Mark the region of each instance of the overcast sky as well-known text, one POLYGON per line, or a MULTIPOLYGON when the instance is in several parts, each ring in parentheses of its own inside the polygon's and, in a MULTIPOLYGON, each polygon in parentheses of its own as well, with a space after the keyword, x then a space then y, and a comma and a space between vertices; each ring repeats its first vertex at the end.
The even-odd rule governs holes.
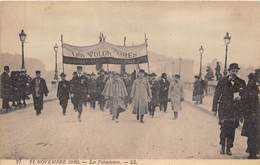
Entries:
POLYGON ((142 43, 144 40, 144 33, 146 33, 148 38, 149 50, 165 55, 175 57, 191 58, 198 62, 199 58, 199 48, 202 44, 205 49, 203 60, 207 62, 215 58, 224 61, 225 47, 223 38, 226 32, 229 31, 232 37, 228 57, 229 61, 237 62, 241 65, 247 66, 251 65, 255 67, 260 65, 260 2, 217 2, 191 2, 187 3, 167 2, 115 2, 111 3, 105 2, 0 2, 0 52, 21 53, 21 48, 18 34, 23 28, 28 36, 26 40, 25 53, 26 57, 32 57, 37 58, 43 61, 48 69, 54 69, 54 52, 53 47, 56 42, 60 45, 60 35, 64 34, 64 42, 76 45, 91 45, 98 42, 99 33, 102 32, 106 35, 107 41, 117 44, 123 44, 123 36, 127 36, 127 45, 142 43))

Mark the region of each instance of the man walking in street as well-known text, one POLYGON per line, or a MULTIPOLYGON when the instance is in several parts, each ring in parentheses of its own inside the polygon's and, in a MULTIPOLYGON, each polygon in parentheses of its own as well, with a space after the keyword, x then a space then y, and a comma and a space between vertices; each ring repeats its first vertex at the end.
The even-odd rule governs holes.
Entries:
POLYGON ((170 99, 173 112, 174 112, 174 118, 172 119, 177 119, 178 117, 178 112, 181 110, 182 106, 181 108, 181 103, 184 99, 183 92, 183 87, 181 82, 180 81, 180 75, 176 74, 173 81, 172 80, 169 87, 168 98, 170 99))
POLYGON ((154 117, 154 114, 156 106, 158 106, 159 102, 159 84, 157 80, 156 79, 157 75, 154 73, 153 72, 150 76, 149 84, 150 84, 151 91, 152 97, 150 102, 149 103, 149 113, 151 117, 154 117))
POLYGON ((77 66, 77 75, 74 79, 72 86, 71 97, 72 97, 74 101, 73 101, 75 105, 75 111, 79 112, 78 113, 78 121, 81 122, 81 116, 83 108, 83 104, 85 100, 84 92, 85 84, 85 79, 83 75, 82 74, 82 68, 81 66, 77 66))
POLYGON ((138 78, 133 82, 133 84, 130 97, 131 97, 131 100, 133 100, 133 114, 137 114, 137 120, 141 119, 140 120, 141 123, 144 123, 143 119, 145 114, 147 114, 148 110, 148 104, 151 99, 152 96, 150 88, 148 81, 145 77, 145 71, 142 69, 141 68, 138 74, 138 78))
POLYGON ((9 74, 10 70, 9 66, 4 66, 4 71, 1 75, 1 92, 2 104, 2 108, 3 112, 8 112, 11 108, 9 104, 9 102, 11 99, 11 82, 9 74))
POLYGON ((61 106, 63 111, 62 110, 64 117, 66 114, 66 112, 68 101, 70 94, 70 85, 69 81, 68 81, 64 78, 67 76, 63 73, 60 74, 61 80, 58 84, 57 92, 57 96, 59 100, 59 102, 61 106))
POLYGON ((96 81, 97 83, 97 97, 98 103, 100 107, 100 110, 103 111, 104 111, 105 104, 105 100, 103 95, 102 94, 102 90, 103 92, 106 83, 105 72, 103 69, 99 71, 99 75, 96 81))
POLYGON ((159 81, 160 87, 159 95, 160 101, 160 111, 164 111, 165 112, 167 111, 168 97, 169 82, 167 78, 167 74, 166 73, 162 73, 161 78, 159 81))
POLYGON ((246 85, 244 80, 241 79, 237 76, 240 69, 237 63, 231 63, 228 70, 229 74, 225 77, 220 80, 219 81, 216 87, 214 96, 213 101, 213 111, 216 115, 217 111, 218 113, 220 129, 220 141, 221 149, 220 154, 223 154, 232 155, 231 149, 233 146, 233 144, 235 136, 235 129, 238 127, 239 123, 239 112, 241 108, 241 97, 242 93, 241 93, 245 88, 246 85))
POLYGON ((36 71, 36 77, 32 80, 31 84, 32 96, 33 96, 34 108, 36 110, 36 114, 37 116, 40 115, 43 108, 43 95, 47 96, 49 92, 47 87, 46 82, 42 77, 41 79, 41 73, 38 69, 38 71, 36 71))

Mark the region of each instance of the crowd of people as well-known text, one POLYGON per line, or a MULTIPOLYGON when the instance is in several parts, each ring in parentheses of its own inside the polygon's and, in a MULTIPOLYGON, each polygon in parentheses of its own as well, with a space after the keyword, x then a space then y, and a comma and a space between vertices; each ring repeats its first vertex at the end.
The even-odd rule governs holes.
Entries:
MULTIPOLYGON (((89 106, 94 110, 100 109, 102 111, 109 110, 113 120, 118 123, 120 113, 124 112, 131 103, 132 107, 132 113, 136 115, 136 119, 144 124, 144 116, 147 114, 154 118, 156 107, 163 112, 167 112, 168 103, 170 102, 174 120, 178 118, 179 112, 182 108, 182 102, 184 101, 183 90, 183 84, 180 75, 176 74, 170 79, 165 72, 158 76, 154 73, 148 74, 142 68, 137 72, 120 74, 115 72, 108 72, 101 69, 97 75, 93 73, 89 74, 83 72, 81 66, 77 66, 77 70, 71 74, 73 75, 72 80, 66 80, 66 75, 63 73, 60 74, 61 79, 58 84, 57 93, 57 97, 62 110, 62 114, 66 115, 67 106, 70 99, 74 109, 78 114, 78 121, 81 121, 83 106, 89 106)), ((215 115, 218 114, 220 129, 220 145, 221 147, 220 154, 232 155, 231 149, 233 146, 235 138, 235 130, 239 126, 239 122, 242 118, 244 122, 241 135, 248 137, 247 144, 247 151, 250 159, 255 159, 259 153, 260 143, 260 115, 259 98, 260 68, 253 73, 249 74, 247 83, 237 75, 240 69, 238 63, 231 63, 228 69, 228 75, 219 80, 215 90, 212 109, 215 115)), ((25 101, 29 94, 32 94, 36 116, 40 115, 43 109, 43 97, 48 95, 49 92, 45 81, 41 76, 41 72, 37 70, 35 78, 31 79, 24 71, 18 72, 12 72, 9 77, 10 68, 6 65, 1 76, 1 93, 3 102, 2 106, 4 110, 10 109, 9 102, 13 102, 14 107, 22 104, 26 105, 25 101)), ((202 104, 202 99, 204 96, 204 89, 201 76, 195 76, 193 95, 192 99, 197 104, 202 104)))
POLYGON ((121 112, 125 112, 130 103, 133 105, 133 114, 136 114, 136 118, 142 123, 144 123, 144 115, 148 113, 153 118, 156 106, 160 107, 160 110, 166 112, 168 101, 171 101, 174 112, 174 119, 176 119, 178 115, 177 114, 181 107, 180 105, 183 100, 183 91, 182 84, 180 81, 180 75, 175 75, 174 81, 169 81, 165 72, 158 80, 156 73, 149 74, 141 69, 136 74, 135 70, 132 74, 126 74, 128 73, 121 74, 114 72, 107 72, 101 69, 98 73, 98 77, 94 73, 88 74, 82 72, 82 67, 78 66, 76 72, 73 72, 73 77, 70 81, 66 80, 66 76, 63 72, 61 75, 61 80, 58 85, 57 96, 60 100, 60 104, 63 110, 63 115, 66 115, 67 104, 70 97, 74 108, 74 110, 78 112, 78 120, 81 121, 82 110, 84 105, 89 105, 94 111, 96 108, 96 103, 97 103, 101 112, 108 108, 112 115, 112 119, 118 122, 119 115, 121 112), (179 100, 174 96, 180 95, 179 100))
POLYGON ((2 106, 2 111, 7 112, 13 109, 16 109, 26 107, 26 100, 28 100, 31 93, 30 86, 30 84, 32 80, 30 76, 26 73, 26 70, 16 71, 12 71, 10 74, 10 70, 9 66, 4 66, 4 71, 1 76, 1 98, 3 99, 2 106), (10 106, 9 102, 13 103, 10 106))

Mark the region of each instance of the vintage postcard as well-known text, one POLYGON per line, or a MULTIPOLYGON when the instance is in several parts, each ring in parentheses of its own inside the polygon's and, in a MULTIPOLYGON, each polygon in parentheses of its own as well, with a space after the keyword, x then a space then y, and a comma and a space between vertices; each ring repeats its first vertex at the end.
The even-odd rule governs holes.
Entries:
POLYGON ((259 93, 260 73, 260 2, 218 1, 77 1, 0 1, 0 72, 1 76, 0 123, 0 165, 11 164, 80 164, 84 165, 93 164, 171 164, 259 164, 260 134, 260 97, 259 93))

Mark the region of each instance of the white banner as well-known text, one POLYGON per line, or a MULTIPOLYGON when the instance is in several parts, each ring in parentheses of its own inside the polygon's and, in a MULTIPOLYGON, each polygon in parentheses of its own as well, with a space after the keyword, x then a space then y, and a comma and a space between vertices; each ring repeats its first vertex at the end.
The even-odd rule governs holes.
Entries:
POLYGON ((124 46, 116 45, 106 42, 101 42, 97 44, 90 46, 75 46, 64 43, 63 44, 63 62, 69 64, 82 64, 84 65, 102 63, 121 64, 125 64, 144 63, 148 61, 147 56, 146 48, 146 44, 144 43, 139 45, 131 46, 124 46))

